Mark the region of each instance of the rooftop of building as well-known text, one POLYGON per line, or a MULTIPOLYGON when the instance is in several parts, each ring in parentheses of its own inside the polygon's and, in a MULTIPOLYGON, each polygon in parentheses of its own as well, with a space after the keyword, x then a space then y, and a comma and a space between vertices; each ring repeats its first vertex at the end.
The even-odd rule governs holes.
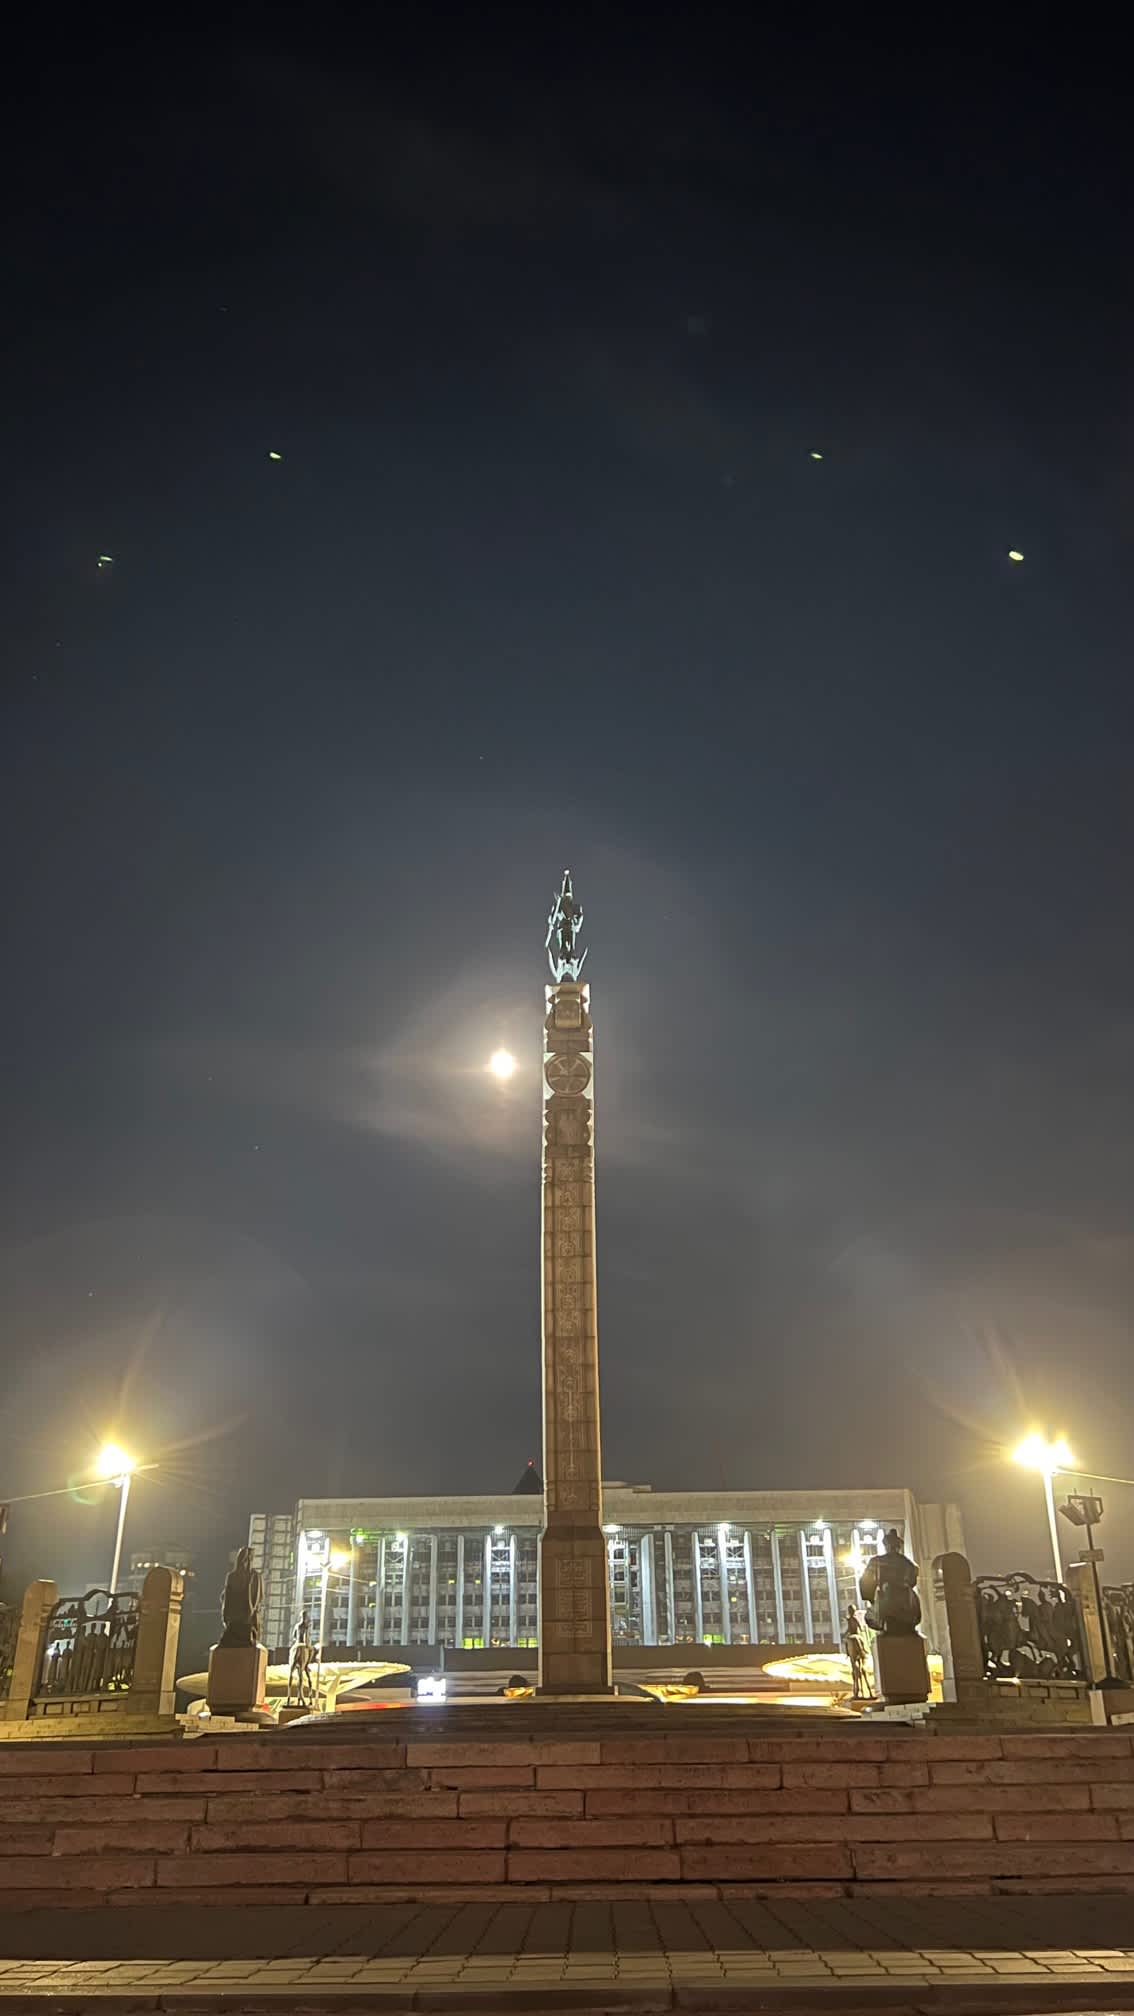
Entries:
MULTIPOLYGON (((658 1490, 649 1485, 609 1479, 603 1486, 604 1520, 613 1525, 774 1523, 818 1525, 908 1519, 916 1502, 907 1487, 892 1485, 834 1489, 743 1490, 658 1490)), ((487 1494, 304 1497, 298 1501, 293 1517, 302 1528, 338 1530, 412 1526, 416 1528, 493 1525, 539 1528, 543 1518, 543 1485, 521 1483, 510 1492, 487 1494)))

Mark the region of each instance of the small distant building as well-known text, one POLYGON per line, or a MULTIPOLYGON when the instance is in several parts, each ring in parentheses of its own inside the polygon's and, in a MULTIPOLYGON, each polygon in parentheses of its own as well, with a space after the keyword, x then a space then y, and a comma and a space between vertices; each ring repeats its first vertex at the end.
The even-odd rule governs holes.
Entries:
POLYGON ((141 1593, 145 1578, 151 1567, 166 1567, 177 1571, 184 1577, 186 1592, 190 1589, 194 1576, 193 1557, 192 1551, 180 1543, 164 1542, 131 1552, 126 1572, 119 1574, 118 1590, 141 1593))
MULTIPOLYGON (((862 1567, 892 1526, 919 1565, 928 1638, 935 1642, 929 1565, 937 1553, 965 1550, 960 1513, 955 1505, 920 1505, 908 1489, 672 1492, 615 1482, 603 1486, 614 1646, 737 1646, 834 1648, 862 1567)), ((532 1649, 538 1642, 537 1543, 544 1515, 542 1479, 530 1464, 510 1494, 491 1496, 301 1499, 292 1513, 254 1514, 248 1541, 265 1580, 263 1638, 275 1650, 286 1646, 297 1616, 323 1617, 326 1652, 392 1652, 397 1648, 532 1649)))

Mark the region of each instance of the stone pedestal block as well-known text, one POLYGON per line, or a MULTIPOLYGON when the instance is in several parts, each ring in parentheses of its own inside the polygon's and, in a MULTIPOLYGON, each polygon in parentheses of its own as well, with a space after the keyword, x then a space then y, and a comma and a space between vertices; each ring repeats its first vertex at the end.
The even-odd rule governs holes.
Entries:
POLYGON ((210 1711, 218 1714, 239 1715, 258 1708, 265 1701, 268 1655, 265 1646, 227 1647, 218 1644, 210 1650, 208 1673, 207 1698, 210 1711))
POLYGON ((874 1640, 874 1658, 877 1690, 886 1703, 907 1705, 927 1701, 930 1693, 930 1681, 924 1640, 917 1633, 907 1635, 881 1634, 874 1640))
POLYGON ((606 1540, 600 1528, 547 1528, 541 1542, 540 1694, 608 1694, 612 1693, 608 1622, 608 1565, 606 1540))

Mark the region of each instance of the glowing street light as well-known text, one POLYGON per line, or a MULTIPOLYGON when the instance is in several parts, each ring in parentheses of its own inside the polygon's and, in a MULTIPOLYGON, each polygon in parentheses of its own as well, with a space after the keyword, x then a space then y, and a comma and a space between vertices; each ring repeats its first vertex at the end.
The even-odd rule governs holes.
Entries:
POLYGON ((96 1461, 97 1475, 115 1483, 120 1493, 119 1509, 109 1588, 111 1596, 115 1594, 121 1558, 125 1521, 128 1503, 131 1477, 137 1466, 136 1462, 125 1450, 115 1443, 106 1443, 100 1451, 96 1461))
POLYGON ((498 1048, 489 1059, 487 1069, 498 1081, 505 1082, 513 1076, 517 1068, 515 1056, 506 1049, 498 1048))
POLYGON ((1056 1582, 1062 1583, 1063 1575, 1053 1487, 1053 1477, 1061 1471, 1074 1471, 1076 1467, 1073 1454, 1065 1437, 1061 1435, 1050 1441, 1035 1430, 1021 1441, 1013 1452, 1013 1460, 1025 1467, 1039 1471, 1043 1477, 1045 1502, 1056 1582))
POLYGON ((118 1482, 121 1478, 131 1475, 137 1467, 136 1463, 121 1446, 109 1442, 100 1450, 96 1463, 96 1470, 99 1477, 118 1482))

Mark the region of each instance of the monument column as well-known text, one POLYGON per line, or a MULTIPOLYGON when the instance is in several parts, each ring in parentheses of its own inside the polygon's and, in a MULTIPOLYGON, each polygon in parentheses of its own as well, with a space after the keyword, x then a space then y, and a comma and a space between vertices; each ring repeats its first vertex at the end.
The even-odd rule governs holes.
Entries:
POLYGON ((577 944, 582 918, 567 871, 549 917, 547 947, 553 984, 546 988, 543 1090, 542 1205, 542 1297, 545 1524, 540 1543, 539 1691, 548 1694, 608 1694, 611 1690, 611 1641, 607 1548, 602 1528, 601 1457, 596 1296, 592 1030, 588 987, 579 979, 586 954, 577 944))

